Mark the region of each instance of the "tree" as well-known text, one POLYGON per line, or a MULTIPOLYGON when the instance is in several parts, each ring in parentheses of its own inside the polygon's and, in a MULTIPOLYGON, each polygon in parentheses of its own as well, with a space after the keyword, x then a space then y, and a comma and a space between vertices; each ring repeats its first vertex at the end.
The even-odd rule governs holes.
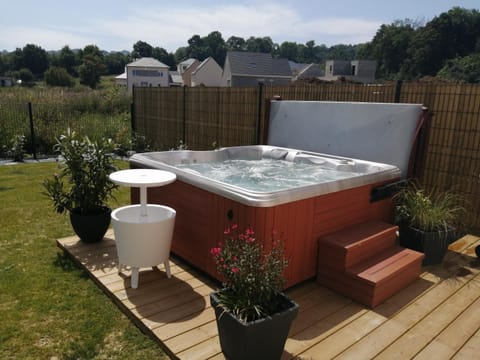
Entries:
POLYGON ((408 50, 415 32, 414 28, 408 19, 404 21, 396 21, 389 25, 382 25, 367 48, 363 48, 365 58, 375 59, 377 62, 377 73, 380 78, 388 79, 396 77, 408 56, 408 50))
POLYGON ((97 46, 93 45, 87 45, 83 50, 81 55, 82 57, 82 63, 79 67, 78 72, 79 70, 80 83, 92 87, 90 88, 95 88, 100 81, 100 77, 105 71, 105 66, 103 60, 103 55, 97 46))
POLYGON ((306 63, 318 63, 326 61, 326 56, 328 49, 324 44, 320 45, 315 45, 315 41, 311 40, 307 41, 305 45, 298 45, 298 61, 306 63))
POLYGON ((294 42, 288 42, 286 41, 281 44, 279 48, 279 57, 284 58, 286 58, 292 61, 297 61, 298 63, 298 52, 299 46, 294 42))
POLYGON ((31 44, 26 44, 22 50, 22 56, 23 62, 22 60, 23 67, 30 69, 30 70, 34 76, 39 76, 43 74, 48 67, 48 59, 47 52, 39 46, 31 44))
POLYGON ((153 53, 153 47, 149 44, 147 42, 141 41, 137 41, 133 46, 132 58, 136 59, 137 58, 148 57, 152 57, 153 53))
POLYGON ((240 37, 232 36, 228 39, 227 38, 226 45, 227 49, 231 51, 245 51, 246 49, 246 43, 244 39, 240 37))
MULTIPOLYGON (((213 57, 218 64, 223 65, 225 61, 227 48, 224 40, 220 32, 216 31, 213 31, 204 38, 203 41, 205 48, 209 55, 213 57)), ((202 60, 208 57, 208 55, 203 59, 202 60)))
POLYGON ((83 50, 80 50, 80 58, 83 62, 83 57, 88 55, 95 56, 103 60, 103 58, 104 56, 102 51, 95 45, 92 44, 85 46, 83 50))
POLYGON ((153 50, 152 54, 153 58, 154 58, 165 64, 169 66, 169 68, 174 69, 176 65, 175 58, 175 57, 172 53, 168 53, 164 48, 158 47, 154 47, 153 50))
POLYGON ((34 76, 38 76, 42 75, 44 71, 48 68, 48 56, 45 50, 38 46, 31 44, 27 44, 22 49, 18 48, 13 52, 12 56, 12 60, 13 70, 29 69, 34 76))
POLYGON ((464 81, 468 83, 480 83, 480 53, 476 53, 462 58, 452 59, 454 60, 448 60, 446 64, 437 74, 438 77, 449 80, 453 80, 464 81))
POLYGON ((77 75, 75 68, 77 66, 75 53, 70 49, 68 45, 67 45, 63 47, 58 55, 58 66, 60 66, 64 68, 70 75, 75 76, 77 75))
POLYGON ((450 10, 436 17, 428 23, 424 27, 417 30, 408 50, 408 54, 410 59, 409 66, 402 69, 403 73, 410 77, 415 78, 428 75, 433 76, 444 66, 447 60, 466 56, 475 51, 480 37, 480 14, 478 10, 467 10, 459 7, 455 7, 450 10))
POLYGON ((328 49, 328 59, 349 60, 353 60, 355 56, 355 46, 351 45, 338 44, 333 46, 328 49))
POLYGON ((23 68, 19 70, 18 73, 17 77, 21 80, 22 85, 26 86, 30 86, 33 85, 34 76, 30 69, 24 68, 23 68))
POLYGON ((177 49, 174 56, 175 58, 175 63, 179 63, 182 61, 187 59, 188 57, 188 47, 181 47, 177 49))
POLYGON ((106 73, 112 75, 117 75, 123 73, 125 69, 126 64, 129 62, 129 57, 124 54, 120 52, 111 52, 104 56, 104 62, 106 69, 106 73))
POLYGON ((0 75, 4 75, 8 69, 8 66, 6 56, 3 55, 5 54, 0 53, 0 75))
POLYGON ((202 38, 198 35, 193 35, 188 41, 187 53, 189 58, 194 58, 199 60, 202 61, 208 57, 210 55, 208 51, 207 47, 205 43, 204 38, 202 38))
POLYGON ((275 49, 275 45, 270 37, 266 37, 260 38, 250 37, 246 42, 246 50, 252 52, 268 53, 273 54, 275 49))
POLYGON ((22 49, 18 48, 16 48, 14 52, 11 53, 12 63, 12 70, 19 70, 23 68, 24 68, 23 55, 22 49))
POLYGON ((44 77, 45 83, 50 86, 59 86, 72 87, 75 85, 75 81, 73 79, 66 70, 65 68, 61 67, 51 67, 45 72, 44 77))

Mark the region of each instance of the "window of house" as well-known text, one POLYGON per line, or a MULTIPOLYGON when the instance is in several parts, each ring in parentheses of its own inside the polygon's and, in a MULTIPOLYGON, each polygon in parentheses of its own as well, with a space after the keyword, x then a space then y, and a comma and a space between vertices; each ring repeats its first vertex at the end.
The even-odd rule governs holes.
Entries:
POLYGON ((134 76, 149 77, 157 77, 161 76, 162 73, 156 70, 146 70, 136 69, 138 70, 133 70, 133 74, 134 76))
POLYGON ((332 74, 333 74, 333 65, 330 65, 329 68, 329 73, 332 74))
POLYGON ((356 65, 352 65, 351 68, 351 75, 356 75, 356 65))

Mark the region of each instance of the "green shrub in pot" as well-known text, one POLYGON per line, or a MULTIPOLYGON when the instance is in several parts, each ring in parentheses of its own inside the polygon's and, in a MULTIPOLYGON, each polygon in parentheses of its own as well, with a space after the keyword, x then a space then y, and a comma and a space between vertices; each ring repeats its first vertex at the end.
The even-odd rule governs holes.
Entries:
POLYGON ((59 154, 60 172, 44 180, 43 184, 45 191, 45 195, 51 199, 56 212, 61 213, 69 212, 73 228, 82 241, 93 242, 102 239, 110 223, 110 210, 107 205, 107 201, 113 196, 113 191, 118 187, 109 178, 110 173, 117 170, 115 166, 112 154, 114 144, 109 140, 92 141, 87 137, 81 137, 73 131, 68 130, 66 134, 60 136, 54 148, 55 152, 59 154), (101 218, 102 223, 98 232, 92 233, 95 227, 86 217, 101 218), (78 217, 80 222, 77 226, 74 222, 78 217))
POLYGON ((400 231, 400 245, 425 253, 424 265, 438 264, 442 261, 450 243, 454 240, 457 226, 459 225, 465 212, 463 197, 451 190, 442 191, 436 188, 431 189, 427 189, 421 186, 418 182, 412 181, 396 195, 395 222, 399 225, 400 231))

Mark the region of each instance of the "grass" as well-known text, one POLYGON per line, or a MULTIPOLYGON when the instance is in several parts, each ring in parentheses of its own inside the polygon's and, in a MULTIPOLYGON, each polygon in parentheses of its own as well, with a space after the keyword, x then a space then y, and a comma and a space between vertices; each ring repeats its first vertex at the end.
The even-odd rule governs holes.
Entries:
MULTIPOLYGON (((56 163, 41 163, 0 166, 0 227, 0 318, 0 359, 7 359, 134 359, 167 358, 158 345, 151 340, 129 321, 102 291, 56 247, 55 239, 73 235, 68 217, 56 214, 53 210, 50 201, 41 194, 43 190, 41 184, 44 178, 57 171, 56 163)), ((110 206, 117 207, 129 203, 129 188, 120 188, 110 206)), ((119 167, 127 167, 127 162, 120 162, 119 167)))
POLYGON ((56 137, 70 128, 83 135, 87 135, 93 139, 108 137, 114 139, 117 135, 130 130, 131 126, 130 104, 132 99, 127 93, 125 88, 113 85, 111 79, 103 79, 101 88, 94 90, 83 86, 79 86, 71 89, 58 87, 38 86, 31 88, 17 86, 10 88, 0 88, 0 156, 10 157, 8 151, 12 146, 12 142, 17 136, 22 135, 26 137, 26 150, 29 154, 33 152, 28 106, 28 102, 32 102, 32 116, 34 125, 36 149, 37 154, 51 154, 56 137))

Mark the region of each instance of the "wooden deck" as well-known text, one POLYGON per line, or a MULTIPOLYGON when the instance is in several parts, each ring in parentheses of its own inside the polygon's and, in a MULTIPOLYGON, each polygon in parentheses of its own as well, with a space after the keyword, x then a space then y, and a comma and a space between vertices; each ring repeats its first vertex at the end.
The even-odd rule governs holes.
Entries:
MULTIPOLYGON (((420 278, 407 288, 372 310, 320 286, 313 280, 296 286, 286 291, 300 306, 300 312, 293 324, 282 359, 472 359, 480 357, 480 260, 475 257, 474 247, 480 244, 480 238, 468 235, 452 244, 442 266, 426 267, 420 278)), ((142 269, 138 289, 131 289, 129 274, 121 275, 117 274, 115 241, 110 231, 102 242, 95 244, 83 244, 75 237, 64 238, 57 241, 59 247, 63 249, 90 274, 92 278, 132 321, 159 343, 173 359, 225 359, 220 351, 214 314, 210 306, 208 296, 216 285, 177 259, 172 259, 172 279, 167 279, 163 270, 142 269)))

